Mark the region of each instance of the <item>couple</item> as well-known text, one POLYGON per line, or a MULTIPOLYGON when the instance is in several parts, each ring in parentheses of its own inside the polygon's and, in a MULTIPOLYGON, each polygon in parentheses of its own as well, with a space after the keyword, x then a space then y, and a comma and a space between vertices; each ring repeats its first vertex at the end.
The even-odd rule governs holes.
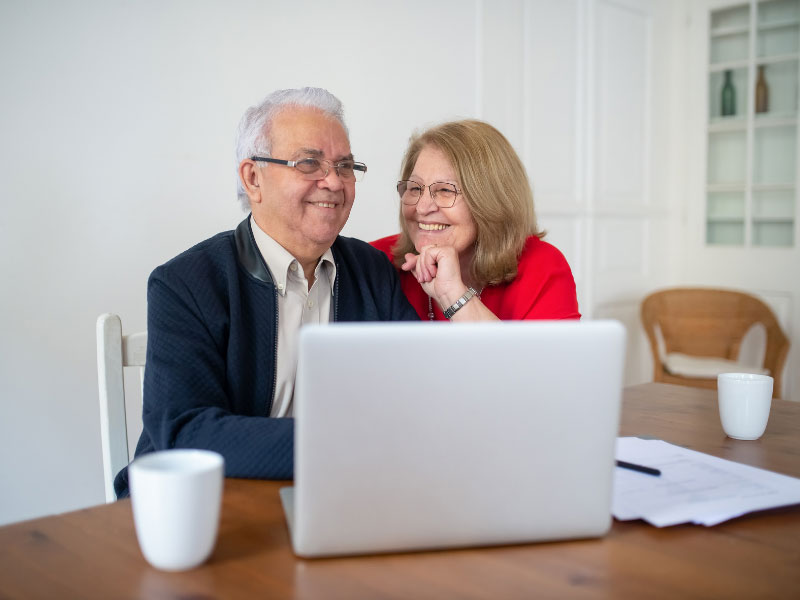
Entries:
MULTIPOLYGON (((562 254, 541 239, 534 216, 532 196, 524 168, 507 140, 495 128, 475 120, 446 123, 413 138, 404 158, 399 183, 402 234, 373 242, 382 253, 364 242, 338 236, 346 222, 355 197, 355 185, 368 168, 353 157, 340 101, 319 87, 277 91, 246 112, 240 123, 237 144, 240 201, 251 214, 233 231, 217 234, 154 270, 148 282, 148 342, 144 388, 143 429, 135 455, 171 448, 205 448, 224 455, 228 477, 283 479, 293 478, 293 424, 292 411, 299 328, 304 324, 337 321, 377 321, 451 318, 455 321, 579 317, 573 276, 562 254)), ((114 481, 118 497, 128 496, 127 468, 114 481)))

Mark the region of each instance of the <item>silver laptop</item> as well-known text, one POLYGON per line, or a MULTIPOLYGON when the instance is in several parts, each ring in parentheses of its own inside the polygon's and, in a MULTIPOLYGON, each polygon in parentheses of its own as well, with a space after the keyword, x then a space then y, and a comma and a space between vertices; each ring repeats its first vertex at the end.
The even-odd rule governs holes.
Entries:
POLYGON ((615 443, 618 431, 625 344, 625 329, 617 321, 552 321, 467 324, 430 323, 338 324, 302 328, 295 400, 295 487, 280 490, 295 554, 306 557, 373 553, 598 537, 609 530, 615 443))

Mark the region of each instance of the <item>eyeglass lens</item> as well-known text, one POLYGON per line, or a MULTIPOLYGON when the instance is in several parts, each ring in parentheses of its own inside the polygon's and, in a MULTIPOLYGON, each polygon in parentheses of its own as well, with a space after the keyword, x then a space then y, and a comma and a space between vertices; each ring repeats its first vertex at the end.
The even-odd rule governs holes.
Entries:
POLYGON ((449 208, 454 205, 458 192, 456 186, 452 184, 441 182, 436 182, 426 186, 410 180, 398 181, 397 188, 403 204, 410 205, 414 205, 418 203, 423 194, 427 186, 431 197, 439 208, 449 208))
POLYGON ((331 167, 335 169, 338 175, 341 179, 346 181, 361 180, 366 169, 365 165, 349 160, 344 160, 334 164, 330 162, 314 158, 305 158, 295 162, 295 168, 309 179, 316 180, 322 179, 326 177, 331 167))

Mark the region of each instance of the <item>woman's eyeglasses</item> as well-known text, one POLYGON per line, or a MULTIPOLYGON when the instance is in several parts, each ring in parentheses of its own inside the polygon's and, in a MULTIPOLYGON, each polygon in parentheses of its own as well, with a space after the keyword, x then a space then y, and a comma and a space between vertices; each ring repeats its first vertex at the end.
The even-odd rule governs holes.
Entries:
POLYGON ((417 204, 427 188, 431 197, 436 205, 441 208, 451 208, 455 203, 457 196, 461 193, 454 184, 442 182, 436 182, 427 186, 411 180, 402 180, 397 182, 397 190, 403 204, 411 206, 417 204))

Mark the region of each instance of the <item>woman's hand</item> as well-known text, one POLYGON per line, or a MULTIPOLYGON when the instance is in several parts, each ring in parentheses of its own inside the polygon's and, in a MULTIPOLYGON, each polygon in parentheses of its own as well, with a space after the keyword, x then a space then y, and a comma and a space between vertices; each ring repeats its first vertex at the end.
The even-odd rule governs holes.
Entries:
MULTIPOLYGON (((453 246, 438 246, 432 245, 423 247, 418 255, 410 253, 405 255, 405 261, 401 268, 405 271, 411 272, 420 283, 424 291, 437 302, 443 311, 451 306, 466 293, 467 287, 463 282, 458 254, 453 246)), ((452 316, 452 321, 496 321, 498 317, 484 305, 479 297, 474 297, 452 316)))
POLYGON ((436 301, 443 310, 453 304, 467 291, 467 287, 463 282, 458 254, 453 246, 442 246, 430 245, 423 247, 418 255, 410 253, 405 255, 405 262, 401 268, 406 271, 412 272, 421 285, 424 291, 436 301))

